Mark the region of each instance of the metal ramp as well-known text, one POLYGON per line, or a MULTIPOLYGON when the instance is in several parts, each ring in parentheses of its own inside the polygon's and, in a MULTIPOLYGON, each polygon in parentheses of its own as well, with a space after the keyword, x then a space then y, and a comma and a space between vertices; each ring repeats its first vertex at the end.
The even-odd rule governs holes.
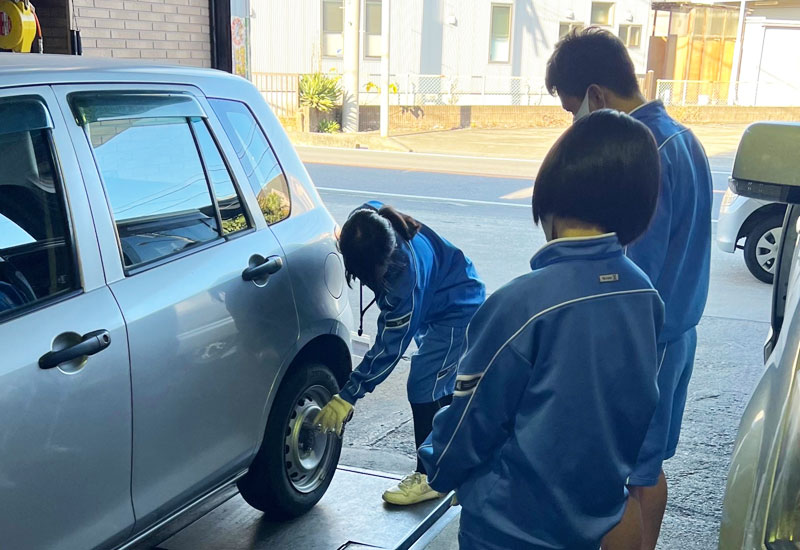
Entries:
POLYGON ((230 492, 226 500, 156 546, 152 550, 361 550, 371 549, 404 550, 421 548, 435 524, 439 530, 459 514, 450 508, 450 497, 409 507, 393 507, 382 502, 381 493, 393 482, 399 480, 400 476, 355 468, 340 466, 324 498, 306 515, 288 522, 270 522, 259 512, 250 507, 234 490, 230 492))

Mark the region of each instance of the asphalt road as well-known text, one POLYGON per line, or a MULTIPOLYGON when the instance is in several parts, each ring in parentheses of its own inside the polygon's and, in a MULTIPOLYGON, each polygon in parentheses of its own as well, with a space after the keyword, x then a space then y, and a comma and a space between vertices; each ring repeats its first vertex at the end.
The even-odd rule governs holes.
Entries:
MULTIPOLYGON (((416 154, 331 151, 299 148, 308 170, 334 217, 342 224, 351 209, 375 197, 417 217, 463 249, 474 261, 490 293, 515 276, 526 273, 530 257, 545 241, 541 230, 533 226, 529 206, 530 179, 536 170, 536 161, 517 162, 500 159, 449 158, 416 154)), ((683 433, 677 456, 665 466, 670 483, 670 501, 659 548, 687 550, 715 548, 729 458, 742 410, 762 370, 762 344, 768 331, 770 287, 755 280, 746 270, 741 254, 729 255, 712 248, 712 277, 709 301, 699 331, 699 341, 694 375, 690 386, 683 433)), ((409 362, 403 361, 384 384, 357 405, 355 419, 348 425, 342 462, 350 465, 403 473, 413 470, 414 454, 410 409, 404 395, 409 362)), ((714 219, 717 215, 730 168, 730 157, 712 158, 715 193, 714 219)), ((376 312, 371 310, 365 318, 365 334, 374 332, 376 312)), ((358 296, 354 289, 350 294, 354 312, 358 311, 358 296)))

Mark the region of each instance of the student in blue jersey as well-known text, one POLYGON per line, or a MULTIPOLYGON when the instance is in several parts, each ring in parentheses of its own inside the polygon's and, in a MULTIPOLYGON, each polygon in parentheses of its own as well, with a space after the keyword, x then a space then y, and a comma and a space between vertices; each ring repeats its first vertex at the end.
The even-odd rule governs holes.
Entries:
POLYGON ((632 471, 657 403, 658 339, 663 320, 663 304, 646 275, 622 251, 645 232, 655 210, 659 186, 659 159, 654 139, 646 127, 629 116, 612 111, 598 111, 582 119, 564 133, 545 158, 534 184, 533 217, 543 228, 549 242, 531 258, 531 273, 518 277, 490 296, 473 318, 467 331, 465 350, 459 364, 452 404, 435 415, 432 434, 419 451, 433 489, 442 492, 455 489, 462 508, 459 539, 461 549, 582 550, 623 547, 604 537, 626 515, 638 513, 638 506, 628 506, 626 480, 632 471))
POLYGON ((680 433, 688 386, 692 374, 697 338, 696 328, 705 307, 709 285, 711 234, 712 180, 707 158, 702 146, 690 130, 670 117, 661 101, 646 101, 639 88, 634 65, 625 46, 618 37, 603 29, 589 28, 568 35, 557 44, 547 66, 546 83, 550 92, 558 95, 564 108, 577 119, 596 109, 609 108, 627 113, 647 126, 655 136, 661 162, 661 190, 654 221, 644 236, 627 249, 627 254, 650 278, 665 304, 665 323, 659 339, 666 349, 659 379, 660 400, 636 467, 630 478, 630 491, 642 507, 643 539, 641 550, 655 550, 667 501, 667 483, 662 467, 663 462, 675 455, 680 433))
MULTIPOLYGON (((342 228, 338 245, 343 256, 348 284, 356 278, 373 292, 380 311, 374 343, 342 389, 318 415, 315 421, 325 431, 341 432, 357 401, 388 377, 413 339, 417 342, 418 351, 412 356, 407 391, 412 410, 416 448, 430 433, 434 414, 452 399, 457 364, 466 328, 474 313, 485 299, 485 289, 471 261, 459 249, 413 218, 377 201, 371 201, 353 212, 342 228)), ((442 496, 428 486, 424 468, 418 459, 416 471, 383 494, 383 499, 391 504, 407 505, 442 496)))

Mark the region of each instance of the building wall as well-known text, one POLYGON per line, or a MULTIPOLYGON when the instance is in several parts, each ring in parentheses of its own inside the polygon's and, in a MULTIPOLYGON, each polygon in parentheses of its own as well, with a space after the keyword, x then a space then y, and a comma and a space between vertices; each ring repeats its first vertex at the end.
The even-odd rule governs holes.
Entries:
POLYGON ((36 0, 34 5, 42 28, 44 52, 56 54, 70 54, 69 29, 70 12, 68 3, 61 0, 36 0))
MULTIPOLYGON (((800 91, 800 11, 800 7, 772 7, 760 6, 753 9, 748 16, 745 24, 741 64, 738 72, 740 85, 739 100, 762 105, 795 105, 800 91)), ((738 71, 734 67, 734 75, 738 71)))
MULTIPOLYGON (((481 76, 498 78, 521 77, 543 81, 546 62, 558 38, 559 23, 571 20, 589 25, 592 0, 392 0, 391 73, 396 74, 425 74, 455 76, 481 76), (512 5, 511 61, 507 63, 489 63, 491 3, 512 5)), ((252 0, 255 16, 252 22, 253 72, 295 73, 341 71, 341 59, 321 57, 320 52, 321 30, 321 0, 252 0)), ((642 24, 641 46, 629 50, 638 72, 645 72, 650 19, 650 2, 646 0, 620 0, 615 3, 615 23, 607 28, 616 34, 620 24, 642 24)), ((361 75, 362 84, 375 79, 380 72, 380 60, 365 59, 362 50, 361 75)))
POLYGON ((211 49, 209 0, 73 0, 76 12, 75 23, 81 34, 84 56, 123 58, 165 62, 204 67, 211 67, 211 49))

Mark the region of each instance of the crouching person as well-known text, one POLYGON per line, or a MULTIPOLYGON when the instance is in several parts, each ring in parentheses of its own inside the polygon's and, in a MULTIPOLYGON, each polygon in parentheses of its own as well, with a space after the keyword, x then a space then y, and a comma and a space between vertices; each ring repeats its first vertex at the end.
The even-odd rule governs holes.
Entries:
MULTIPOLYGON (((324 430, 341 434, 343 425, 349 418, 357 401, 373 390, 388 377, 414 338, 418 348, 411 360, 407 389, 412 411, 415 442, 417 448, 430 433, 434 414, 451 400, 459 354, 467 325, 485 297, 485 288, 469 258, 458 248, 413 218, 377 201, 370 201, 352 213, 342 228, 339 243, 349 285, 355 278, 374 292, 380 312, 374 343, 341 390, 318 414, 315 421, 324 430)), ((408 505, 442 497, 430 488, 422 464, 418 460, 416 470, 383 494, 384 501, 397 505, 408 505)))
MULTIPOLYGON (((597 550, 607 533, 628 513, 638 517, 636 500, 629 507, 625 483, 635 464, 657 402, 658 338, 663 319, 663 304, 645 274, 624 256, 623 248, 644 233, 653 215, 659 191, 659 157, 654 139, 646 126, 624 114, 607 110, 594 112, 567 130, 546 157, 534 184, 533 220, 542 226, 549 242, 531 259, 532 272, 511 281, 491 296, 472 318, 458 369, 453 402, 435 416, 432 434, 419 451, 433 489, 444 492, 455 488, 462 510, 459 539, 461 549, 597 550)), ((614 547, 607 539, 603 547, 614 547)))

